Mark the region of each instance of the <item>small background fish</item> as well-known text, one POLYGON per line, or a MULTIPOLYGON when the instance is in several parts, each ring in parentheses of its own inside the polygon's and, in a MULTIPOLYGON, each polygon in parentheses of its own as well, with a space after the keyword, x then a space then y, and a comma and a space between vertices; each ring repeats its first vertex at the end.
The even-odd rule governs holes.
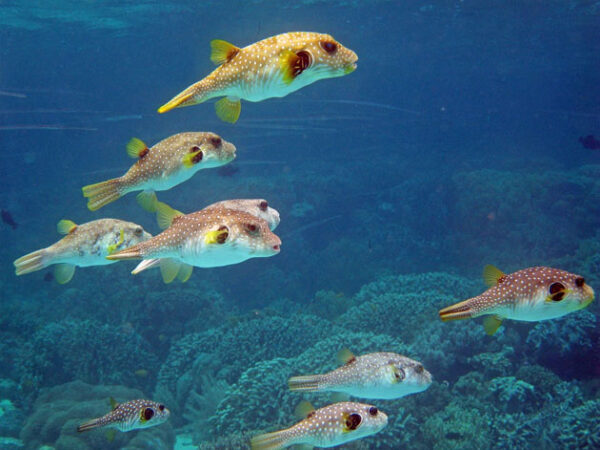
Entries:
POLYGON ((120 404, 111 399, 112 411, 101 417, 93 419, 78 426, 77 431, 82 432, 91 430, 95 428, 114 428, 123 432, 152 427, 163 423, 170 418, 170 411, 162 404, 149 400, 140 399, 128 401, 120 404))

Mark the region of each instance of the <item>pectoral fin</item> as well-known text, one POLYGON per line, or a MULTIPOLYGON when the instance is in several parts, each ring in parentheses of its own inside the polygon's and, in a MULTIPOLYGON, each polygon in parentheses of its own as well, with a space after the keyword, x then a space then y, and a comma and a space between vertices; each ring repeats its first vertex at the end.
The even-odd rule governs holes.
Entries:
POLYGON ((502 323, 502 318, 501 318, 497 316, 487 316, 483 321, 483 323, 484 329, 487 335, 494 335, 502 323))

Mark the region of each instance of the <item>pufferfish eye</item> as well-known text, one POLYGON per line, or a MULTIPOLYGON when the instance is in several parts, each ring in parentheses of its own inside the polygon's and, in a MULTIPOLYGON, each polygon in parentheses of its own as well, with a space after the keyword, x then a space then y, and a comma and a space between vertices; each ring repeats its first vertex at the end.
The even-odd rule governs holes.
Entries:
POLYGON ((378 414, 378 410, 375 406, 369 408, 369 414, 372 416, 376 416, 378 414))
POLYGON ((160 411, 164 411, 165 407, 163 404, 160 404, 158 408, 159 408, 160 411))
POLYGON ((360 424, 362 420, 362 417, 358 414, 354 413, 349 415, 345 422, 346 428, 349 430, 355 430, 360 424))
POLYGON ((268 202, 264 200, 259 203, 259 207, 262 211, 266 211, 268 207, 268 202))
POLYGON ((256 233, 258 229, 257 225, 256 225, 252 223, 246 223, 244 226, 245 230, 249 233, 252 234, 256 234, 256 233))
POLYGON ((219 137, 214 137, 210 139, 211 143, 214 147, 219 147, 222 143, 222 139, 219 137))
POLYGON ((424 369, 423 365, 419 364, 414 367, 415 372, 420 374, 421 373, 422 373, 424 369))
POLYGON ((337 48, 337 44, 335 42, 327 41, 320 41, 320 45, 328 54, 332 54, 336 52, 337 48))
POLYGON ((143 413, 143 416, 145 420, 150 420, 154 415, 154 410, 151 408, 146 408, 143 413))
POLYGON ((144 230, 140 227, 136 227, 134 231, 134 233, 137 237, 138 236, 142 235, 143 231, 144 230))
POLYGON ((575 283, 577 287, 582 287, 585 283, 585 279, 582 277, 578 277, 575 279, 575 283))

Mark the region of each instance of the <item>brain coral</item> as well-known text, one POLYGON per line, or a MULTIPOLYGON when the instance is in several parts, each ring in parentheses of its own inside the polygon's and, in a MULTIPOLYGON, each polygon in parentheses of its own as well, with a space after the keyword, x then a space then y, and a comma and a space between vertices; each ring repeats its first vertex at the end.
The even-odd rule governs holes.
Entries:
POLYGON ((32 413, 27 419, 20 436, 27 449, 36 450, 43 446, 50 446, 60 450, 123 449, 149 449, 172 448, 174 441, 174 434, 169 421, 153 428, 125 433, 117 432, 113 440, 109 439, 106 433, 101 429, 79 434, 76 429, 80 423, 92 418, 101 416, 110 411, 109 397, 113 397, 118 401, 125 401, 137 398, 146 398, 141 391, 121 386, 95 386, 76 381, 54 387, 43 392, 36 401, 32 413))

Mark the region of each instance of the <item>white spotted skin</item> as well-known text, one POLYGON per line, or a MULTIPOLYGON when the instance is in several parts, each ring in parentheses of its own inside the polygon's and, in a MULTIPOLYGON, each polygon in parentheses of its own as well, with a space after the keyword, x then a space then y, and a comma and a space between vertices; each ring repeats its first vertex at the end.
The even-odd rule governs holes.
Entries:
MULTIPOLYGON (((144 259, 171 258, 193 266, 202 268, 226 266, 239 263, 251 258, 264 257, 269 257, 279 253, 281 244, 279 237, 272 233, 266 221, 245 212, 222 208, 214 208, 176 217, 173 221, 172 225, 160 234, 149 240, 130 249, 125 249, 122 253, 129 253, 132 249, 144 259), (223 227, 227 228, 228 235, 224 243, 207 243, 205 239, 208 233, 216 231, 223 227)), ((113 256, 118 257, 119 253, 113 256)))
POLYGON ((206 210, 216 208, 226 208, 234 210, 243 211, 260 218, 267 222, 271 231, 275 230, 280 222, 280 216, 278 211, 272 207, 268 206, 268 202, 264 199, 234 199, 230 200, 226 200, 214 203, 204 208, 206 210))
POLYGON ((283 97, 319 80, 342 76, 352 72, 356 67, 357 55, 337 42, 331 35, 311 32, 291 32, 270 37, 240 49, 240 51, 228 61, 222 64, 205 78, 189 87, 168 103, 173 102, 176 98, 187 99, 176 106, 184 106, 203 102, 212 98, 225 96, 255 102, 275 97, 283 97), (292 83, 285 83, 280 65, 280 56, 287 51, 296 52, 305 51, 310 53, 313 63, 293 79, 292 83), (330 54, 321 47, 321 42, 334 42, 337 47, 335 52, 330 54))
POLYGON ((328 373, 314 376, 318 386, 313 390, 339 392, 357 397, 372 399, 395 399, 426 390, 432 383, 432 375, 425 369, 421 363, 405 356, 389 352, 377 352, 356 357, 343 366, 328 373))
POLYGON ((119 404, 114 410, 99 418, 91 420, 85 424, 81 425, 78 431, 86 431, 89 429, 102 427, 109 428, 114 428, 120 431, 125 432, 140 429, 148 428, 159 425, 167 421, 170 416, 170 411, 163 405, 150 400, 138 399, 119 404), (145 411, 151 409, 151 413, 145 411))
POLYGON ((105 258, 109 255, 109 246, 118 244, 117 250, 123 249, 145 241, 153 237, 139 225, 116 219, 100 219, 79 225, 62 239, 45 249, 45 265, 66 263, 81 267, 96 266, 115 263, 105 258), (123 229, 123 242, 119 243, 121 235, 123 229))
POLYGON ((313 412, 305 419, 290 428, 283 430, 282 434, 286 437, 284 447, 301 444, 325 448, 332 447, 359 439, 378 433, 387 425, 388 419, 387 415, 375 408, 376 414, 372 415, 370 411, 373 405, 351 402, 339 402, 319 409, 313 412), (359 414, 361 423, 354 430, 349 430, 347 426, 348 417, 353 414, 359 414))
POLYGON ((165 191, 188 180, 200 170, 222 166, 232 161, 236 155, 236 149, 234 145, 226 141, 216 134, 209 132, 186 132, 171 136, 152 146, 143 158, 139 158, 126 174, 119 178, 119 193, 123 195, 130 192, 142 190, 165 191), (201 160, 190 167, 186 167, 183 163, 183 158, 188 154, 194 151, 194 147, 199 148, 204 152, 201 160))
POLYGON ((586 307, 594 300, 594 290, 584 282, 580 287, 575 281, 583 277, 563 270, 547 267, 531 267, 504 276, 497 284, 478 296, 466 301, 473 312, 471 318, 489 314, 497 315, 498 317, 521 321, 534 322, 557 318, 586 307), (548 300, 550 285, 557 282, 562 284, 568 291, 562 300, 558 301, 548 300))

